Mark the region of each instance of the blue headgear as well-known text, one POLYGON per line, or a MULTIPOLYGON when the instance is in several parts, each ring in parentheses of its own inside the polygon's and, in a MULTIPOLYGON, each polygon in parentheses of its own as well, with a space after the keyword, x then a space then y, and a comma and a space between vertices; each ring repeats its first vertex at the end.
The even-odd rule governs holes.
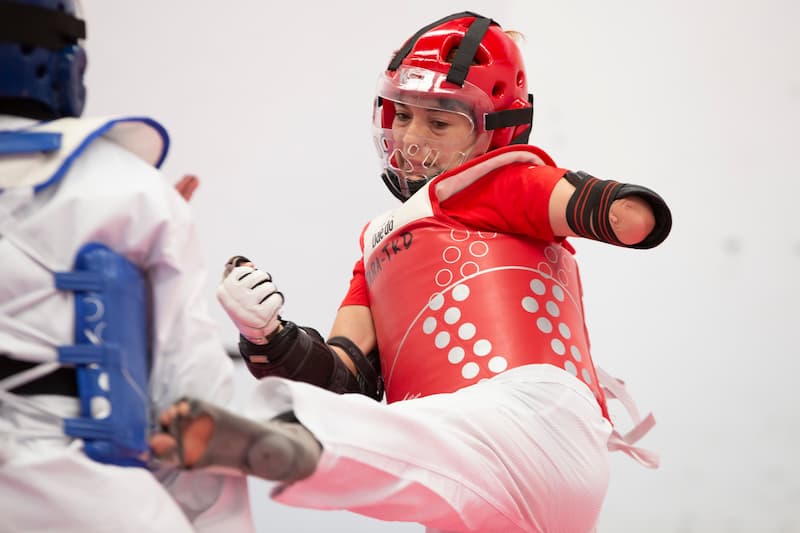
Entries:
POLYGON ((0 0, 0 86, 0 109, 9 110, 19 103, 20 109, 37 109, 38 118, 55 118, 69 116, 80 116, 84 106, 86 90, 82 80, 86 65, 86 51, 79 45, 79 40, 85 38, 85 22, 77 17, 76 0, 0 0))

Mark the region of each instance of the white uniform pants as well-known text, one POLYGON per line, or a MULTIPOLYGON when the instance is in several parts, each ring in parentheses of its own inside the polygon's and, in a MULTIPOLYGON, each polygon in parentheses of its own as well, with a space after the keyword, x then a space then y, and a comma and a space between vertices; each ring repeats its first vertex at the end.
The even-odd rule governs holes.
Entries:
POLYGON ((264 420, 290 409, 310 429, 325 447, 318 468, 310 478, 288 486, 276 486, 272 498, 288 505, 319 509, 347 510, 382 520, 420 522, 431 530, 495 532, 586 532, 594 529, 607 488, 609 472, 607 444, 611 429, 590 390, 573 376, 551 365, 531 365, 517 368, 451 394, 441 394, 384 405, 356 394, 338 395, 309 385, 276 378, 265 378, 257 385, 249 416, 264 420))

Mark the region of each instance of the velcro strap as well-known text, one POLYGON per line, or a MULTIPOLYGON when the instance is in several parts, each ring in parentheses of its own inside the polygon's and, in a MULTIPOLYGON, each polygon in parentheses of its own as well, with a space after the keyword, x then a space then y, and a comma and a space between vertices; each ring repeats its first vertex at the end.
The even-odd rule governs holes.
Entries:
POLYGON ((601 180, 582 171, 574 172, 568 170, 563 177, 577 189, 568 202, 566 216, 569 227, 579 236, 630 248, 641 249, 653 248, 665 240, 670 233, 672 222, 670 210, 663 199, 656 193, 648 188, 637 185, 620 183, 612 180, 601 180), (655 220, 655 226, 648 236, 639 243, 628 245, 621 243, 612 229, 609 217, 611 206, 614 201, 629 196, 636 196, 647 202, 652 209, 655 220))
POLYGON ((531 123, 533 118, 533 107, 525 107, 521 108, 509 109, 492 113, 486 115, 485 120, 485 130, 493 130, 506 127, 522 125, 531 123))
POLYGON ((61 290, 82 291, 102 291, 105 286, 105 279, 101 273, 90 271, 70 271, 68 272, 56 272, 54 275, 56 288, 61 290))
POLYGON ((40 6, 29 5, 13 2, 0 2, 0 42, 15 42, 33 46, 39 46, 54 51, 60 50, 67 46, 77 44, 78 39, 84 39, 86 35, 85 22, 68 13, 40 6))
POLYGON ((611 205, 617 196, 622 184, 612 180, 601 180, 582 171, 574 172, 569 171, 563 177, 576 188, 567 205, 567 222, 571 229, 579 236, 618 245, 622 245, 610 225, 609 214, 611 205))
POLYGON ((52 152, 59 149, 61 145, 62 133, 44 132, 12 131, 2 131, 0 134, 0 155, 12 155, 45 152, 52 152))

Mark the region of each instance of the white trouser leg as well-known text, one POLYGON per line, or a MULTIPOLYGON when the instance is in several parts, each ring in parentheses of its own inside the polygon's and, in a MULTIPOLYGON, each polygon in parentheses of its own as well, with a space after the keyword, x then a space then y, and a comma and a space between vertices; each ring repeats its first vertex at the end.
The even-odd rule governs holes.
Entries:
POLYGON ((260 381, 248 414, 263 420, 289 409, 310 429, 325 447, 318 469, 310 478, 286 487, 277 487, 273 498, 285 504, 322 509, 345 509, 379 519, 419 522, 431 528, 449 531, 509 532, 514 531, 590 531, 596 521, 608 484, 607 442, 611 429, 588 388, 566 372, 546 364, 521 367, 452 394, 436 395, 384 405, 359 395, 339 395, 305 384, 270 377, 260 381))

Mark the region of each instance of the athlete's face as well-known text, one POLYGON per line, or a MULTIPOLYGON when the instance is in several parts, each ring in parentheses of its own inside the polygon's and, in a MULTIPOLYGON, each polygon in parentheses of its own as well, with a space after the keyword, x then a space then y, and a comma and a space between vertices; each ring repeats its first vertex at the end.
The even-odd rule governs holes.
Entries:
POLYGON ((473 123, 469 117, 462 113, 395 103, 395 114, 392 124, 392 135, 396 148, 394 165, 408 180, 416 180, 435 176, 461 164, 469 158, 476 139, 473 123))

